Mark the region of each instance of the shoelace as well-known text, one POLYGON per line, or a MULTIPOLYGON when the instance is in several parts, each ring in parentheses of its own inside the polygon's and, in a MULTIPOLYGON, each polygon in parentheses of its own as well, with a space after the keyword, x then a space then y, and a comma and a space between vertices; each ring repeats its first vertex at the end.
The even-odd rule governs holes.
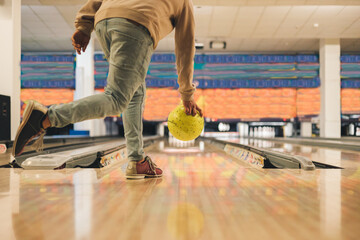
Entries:
POLYGON ((146 157, 146 161, 148 161, 150 168, 155 174, 155 176, 157 176, 156 169, 157 165, 153 162, 152 161, 150 157, 146 157))
POLYGON ((42 152, 44 148, 43 140, 46 133, 46 131, 45 130, 41 130, 41 132, 38 138, 31 146, 32 149, 36 150, 36 152, 42 152))

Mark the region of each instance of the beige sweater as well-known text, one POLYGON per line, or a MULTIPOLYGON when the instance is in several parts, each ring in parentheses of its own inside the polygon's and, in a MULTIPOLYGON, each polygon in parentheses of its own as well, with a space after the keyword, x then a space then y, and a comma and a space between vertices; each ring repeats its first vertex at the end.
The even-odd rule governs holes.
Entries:
POLYGON ((194 25, 193 6, 191 0, 89 0, 79 11, 76 17, 75 23, 75 27, 85 33, 90 35, 97 22, 107 18, 120 17, 129 19, 138 22, 148 29, 154 42, 154 50, 159 41, 170 33, 175 27, 175 49, 177 69, 178 75, 179 91, 184 101, 192 100, 195 86, 192 82, 193 78, 193 62, 195 51, 194 25))

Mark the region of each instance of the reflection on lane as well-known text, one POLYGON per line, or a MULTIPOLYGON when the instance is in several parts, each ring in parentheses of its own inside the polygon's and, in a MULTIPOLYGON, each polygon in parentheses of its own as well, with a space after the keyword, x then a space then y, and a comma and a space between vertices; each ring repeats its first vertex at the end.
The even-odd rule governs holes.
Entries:
POLYGON ((328 148, 305 146, 296 144, 275 142, 271 141, 262 140, 245 138, 218 138, 223 140, 252 146, 290 154, 303 156, 317 162, 338 166, 343 168, 347 168, 356 169, 360 168, 360 152, 356 152, 347 150, 332 149, 328 148))
POLYGON ((110 239, 117 235, 121 239, 141 239, 159 233, 156 238, 163 239, 231 239, 241 235, 244 239, 261 238, 287 239, 295 233, 300 239, 331 238, 351 238, 360 233, 356 224, 360 219, 358 208, 360 196, 358 187, 360 183, 360 171, 354 172, 334 170, 316 171, 256 169, 239 161, 211 146, 198 142, 178 147, 161 142, 147 149, 147 152, 164 171, 164 178, 135 181, 125 179, 126 162, 96 170, 92 169, 48 171, 27 171, 15 169, 7 170, 9 174, 1 174, 0 189, 1 193, 0 204, 5 209, 0 216, 1 223, 10 223, 7 229, 5 224, 1 225, 0 232, 13 236, 33 236, 37 239, 59 236, 68 239, 110 239), (312 231, 296 231, 310 228, 312 231))

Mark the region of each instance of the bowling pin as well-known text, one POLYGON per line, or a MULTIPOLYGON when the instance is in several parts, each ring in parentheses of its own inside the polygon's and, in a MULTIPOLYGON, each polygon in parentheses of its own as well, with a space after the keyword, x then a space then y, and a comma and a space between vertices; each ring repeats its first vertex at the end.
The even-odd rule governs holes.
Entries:
POLYGON ((254 137, 258 137, 258 128, 256 126, 254 129, 254 137))

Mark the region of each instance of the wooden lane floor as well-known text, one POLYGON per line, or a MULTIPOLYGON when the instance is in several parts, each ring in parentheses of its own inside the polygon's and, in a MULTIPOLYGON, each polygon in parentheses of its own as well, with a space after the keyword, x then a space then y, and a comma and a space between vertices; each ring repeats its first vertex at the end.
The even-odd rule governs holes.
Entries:
POLYGON ((224 139, 222 140, 238 143, 252 146, 265 149, 307 157, 311 160, 314 161, 340 167, 347 169, 354 169, 360 168, 360 151, 343 150, 330 148, 321 147, 313 146, 306 146, 298 144, 277 142, 262 140, 238 138, 224 139))
POLYGON ((360 169, 333 169, 309 171, 278 169, 258 169, 237 160, 212 146, 206 144, 204 148, 195 147, 179 148, 160 143, 145 150, 164 171, 162 179, 126 180, 124 174, 126 166, 125 161, 100 169, 67 169, 52 171, 42 170, 0 169, 0 239, 162 239, 166 240, 227 239, 358 239, 360 232, 360 169))

